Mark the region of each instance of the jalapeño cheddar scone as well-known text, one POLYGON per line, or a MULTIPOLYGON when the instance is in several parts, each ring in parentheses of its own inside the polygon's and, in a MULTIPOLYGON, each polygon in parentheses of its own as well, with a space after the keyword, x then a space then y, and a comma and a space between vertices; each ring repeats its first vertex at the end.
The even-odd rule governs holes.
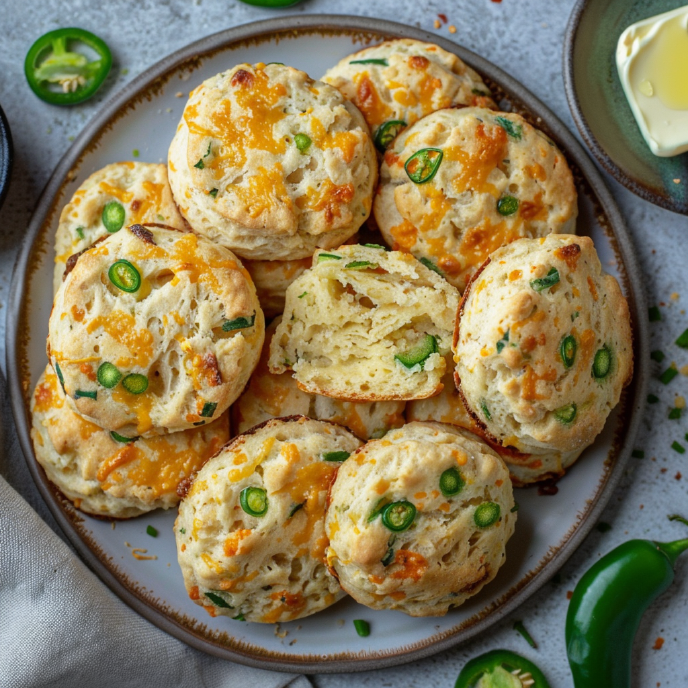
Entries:
POLYGON ((441 110, 429 115, 402 133, 387 150, 381 169, 381 181, 374 205, 375 219, 386 241, 395 248, 432 262, 453 285, 462 291, 470 277, 493 251, 519 238, 543 236, 550 233, 574 233, 577 214, 577 195, 571 172, 563 155, 549 139, 518 115, 479 108, 441 110))
POLYGON ((284 316, 271 342, 270 371, 279 374, 292 369, 300 390, 350 401, 404 400, 429 397, 441 390, 441 379, 445 371, 444 357, 449 351, 451 335, 459 298, 457 290, 433 271, 407 253, 386 251, 383 247, 351 245, 332 250, 315 252, 312 267, 291 284, 287 291, 284 316))
POLYGON ((619 401, 623 387, 630 381, 633 367, 632 340, 628 305, 615 278, 603 272, 591 238, 568 235, 552 235, 541 239, 522 239, 494 253, 474 278, 465 292, 459 312, 454 340, 456 383, 472 416, 487 434, 503 445, 526 453, 552 449, 562 452, 579 451, 592 443, 603 427, 608 415, 619 401))
POLYGON ((322 80, 336 87, 361 110, 372 132, 377 149, 383 154, 392 141, 403 129, 436 110, 456 106, 494 107, 489 90, 479 75, 455 55, 433 44, 411 39, 396 39, 362 50, 343 59, 323 76, 322 80))
POLYGON ((232 407, 233 431, 240 434, 271 418, 295 415, 301 415, 342 425, 364 440, 384 436, 389 429, 403 426, 405 401, 349 402, 314 394, 309 394, 299 389, 296 381, 290 372, 271 374, 268 367, 270 343, 281 318, 276 318, 267 329, 263 351, 259 362, 245 390, 232 407))
POLYGON ((80 510, 93 515, 117 518, 131 518, 158 508, 166 509, 176 506, 179 500, 177 491, 229 438, 228 414, 224 414, 211 424, 161 437, 146 438, 129 438, 104 430, 73 411, 66 401, 55 372, 48 366, 36 385, 31 404, 32 420, 31 434, 36 458, 44 469, 49 480, 80 510))
POLYGON ((368 128, 360 112, 332 86, 312 80, 304 72, 276 63, 258 65, 241 64, 204 82, 192 92, 169 152, 169 171, 171 188, 179 208, 194 230, 236 252, 241 257, 256 260, 296 260, 310 256, 316 248, 336 247, 352 236, 369 216, 377 177, 377 160, 368 128))
POLYGON ((260 304, 266 318, 272 318, 283 313, 284 307, 286 290, 290 284, 306 270, 310 267, 312 260, 310 256, 302 259, 290 261, 258 261, 244 260, 243 263, 250 275, 255 285, 260 304))
POLYGON ((61 285, 67 261, 70 257, 91 246, 94 242, 131 224, 162 223, 177 229, 186 229, 186 224, 177 209, 170 191, 166 165, 138 162, 120 162, 108 165, 89 176, 74 194, 62 211, 55 237, 55 258, 54 291, 61 285))
POLYGON ((222 414, 240 394, 258 360, 264 337, 264 320, 252 281, 238 259, 228 250, 193 234, 153 226, 133 225, 120 231, 78 256, 56 296, 49 324, 48 357, 74 410, 104 428, 128 437, 173 432, 211 422, 222 414))
POLYGON ((339 465, 362 444, 349 431, 335 425, 300 417, 272 420, 235 439, 201 469, 181 504, 175 526, 178 558, 189 597, 213 615, 239 616, 248 621, 274 623, 302 618, 326 608, 341 598, 343 594, 335 578, 329 573, 325 564, 326 535, 324 526, 327 494, 339 465))
MULTIPOLYGON (((563 452, 551 449, 539 450, 535 453, 525 453, 503 446, 484 437, 506 463, 513 485, 517 487, 562 477, 567 469, 578 457, 582 450, 578 449, 570 452, 563 452)), ((407 421, 435 421, 459 426, 481 436, 483 431, 477 422, 468 412, 453 379, 454 364, 450 354, 446 358, 447 370, 442 381, 443 389, 438 395, 425 399, 406 402, 405 416, 407 421)))
POLYGON ((326 521, 326 532, 330 542, 327 552, 327 564, 339 580, 343 589, 359 602, 375 609, 395 609, 413 616, 441 616, 477 593, 494 578, 505 559, 505 545, 513 533, 516 516, 508 471, 498 455, 484 442, 467 431, 450 425, 414 422, 391 432, 383 439, 370 441, 342 464, 331 492, 326 521))

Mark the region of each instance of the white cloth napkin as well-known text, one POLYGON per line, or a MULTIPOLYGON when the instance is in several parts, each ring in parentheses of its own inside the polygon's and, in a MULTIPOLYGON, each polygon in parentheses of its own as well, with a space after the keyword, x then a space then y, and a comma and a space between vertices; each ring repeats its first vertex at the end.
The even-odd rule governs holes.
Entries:
MULTIPOLYGON (((103 584, 4 478, 0 476, 0 688, 69 688, 97 686, 101 688, 171 688, 239 688, 243 686, 257 686, 261 688, 312 688, 306 677, 254 669, 212 657, 190 648, 157 628, 128 607, 103 584)), ((0 471, 52 522, 24 464, 6 399, 4 380, 0 376, 4 451, 0 464, 0 471)))

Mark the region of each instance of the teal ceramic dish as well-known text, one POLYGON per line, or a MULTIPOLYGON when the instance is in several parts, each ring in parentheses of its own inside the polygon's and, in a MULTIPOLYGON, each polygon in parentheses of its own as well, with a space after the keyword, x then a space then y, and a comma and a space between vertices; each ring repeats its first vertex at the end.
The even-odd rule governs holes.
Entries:
POLYGON ((668 158, 657 157, 650 150, 642 136, 622 88, 615 62, 615 54, 618 38, 629 25, 646 18, 684 6, 688 0, 578 0, 567 26, 564 55, 564 74, 566 93, 575 122, 584 140, 601 165, 622 184, 642 198, 671 211, 688 215, 688 153, 668 158))

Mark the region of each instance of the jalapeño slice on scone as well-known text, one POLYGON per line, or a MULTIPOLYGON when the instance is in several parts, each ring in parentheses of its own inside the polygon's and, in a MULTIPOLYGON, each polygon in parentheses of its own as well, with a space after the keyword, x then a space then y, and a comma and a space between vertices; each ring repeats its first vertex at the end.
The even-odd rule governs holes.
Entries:
POLYGON ((467 288, 460 308, 454 343, 457 383, 471 416, 493 440, 507 448, 529 455, 531 463, 551 451, 562 460, 577 455, 594 441, 631 378, 633 365, 632 341, 628 305, 615 278, 603 272, 591 238, 552 234, 542 239, 521 239, 495 252, 467 288))
POLYGON ((61 377, 67 403, 91 422, 125 437, 164 434, 206 424, 220 417, 242 391, 258 361, 264 337, 264 319, 251 278, 233 253, 196 235, 157 225, 130 225, 106 238, 70 261, 70 270, 57 294, 49 326, 48 350, 51 363, 61 377))
POLYGON ((301 391, 351 401, 407 400, 429 397, 440 392, 459 298, 458 291, 439 275, 408 254, 371 246, 345 245, 332 252, 315 252, 312 267, 292 283, 287 291, 285 313, 271 342, 270 370, 277 375, 291 369, 301 391))
POLYGON ((383 439, 370 441, 342 464, 332 488, 326 522, 326 532, 330 542, 327 552, 327 564, 337 576, 344 590, 359 602, 375 609, 395 609, 413 616, 440 616, 466 601, 494 578, 505 559, 505 544, 513 533, 516 516, 512 488, 507 469, 497 454, 483 440, 467 431, 448 424, 412 422, 387 434, 383 439))
POLYGON ((325 563, 325 517, 328 491, 341 464, 324 458, 333 454, 353 455, 362 443, 343 427, 299 416, 271 420, 236 438, 226 446, 199 471, 181 505, 175 527, 178 558, 189 597, 212 615, 240 616, 247 621, 273 623, 297 619, 325 609, 343 596, 336 578, 329 573, 325 563))
POLYGON ((134 517, 159 508, 174 508, 179 500, 178 492, 197 470, 229 440, 228 414, 224 413, 216 422, 205 427, 193 428, 162 437, 144 438, 106 431, 74 412, 67 401, 52 366, 48 366, 36 385, 31 401, 32 426, 31 433, 35 454, 51 483, 80 510, 92 515, 122 519, 134 517))

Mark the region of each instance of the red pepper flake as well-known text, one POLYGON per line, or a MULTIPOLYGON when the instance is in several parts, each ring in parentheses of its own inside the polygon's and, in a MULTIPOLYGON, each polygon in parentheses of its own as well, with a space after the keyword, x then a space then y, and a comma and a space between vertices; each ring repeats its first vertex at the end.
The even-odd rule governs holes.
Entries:
POLYGON ((665 474, 667 472, 667 468, 665 467, 664 467, 660 469, 660 473, 665 474))
POLYGON ((682 474, 679 472, 678 471, 674 477, 677 481, 682 479, 682 474))
POLYGON ((442 13, 438 13, 438 18, 445 24, 449 23, 448 22, 448 18, 447 18, 446 14, 442 13))
POLYGON ((503 1, 501 0, 490 0, 494 3, 500 3, 503 1))
POLYGON ((664 638, 660 637, 657 637, 654 643, 653 648, 655 650, 660 650, 662 647, 664 643, 664 638))
POLYGON ((571 600, 571 599, 573 595, 573 591, 569 590, 568 592, 567 590, 566 596, 567 600, 571 600))
POLYGON ((644 510, 644 506, 642 503, 639 508, 642 510, 643 508, 644 510))

